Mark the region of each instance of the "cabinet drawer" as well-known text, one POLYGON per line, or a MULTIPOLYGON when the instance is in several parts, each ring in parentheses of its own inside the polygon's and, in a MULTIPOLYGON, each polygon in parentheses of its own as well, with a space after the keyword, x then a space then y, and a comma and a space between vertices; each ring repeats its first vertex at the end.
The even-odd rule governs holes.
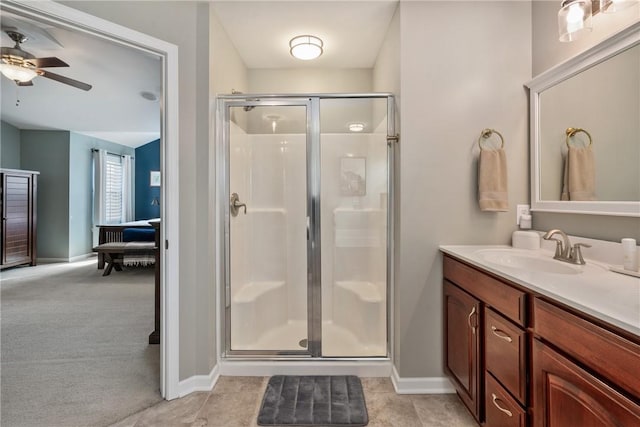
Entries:
POLYGON ((492 373, 495 377, 520 403, 525 404, 526 400, 526 334, 524 330, 518 327, 492 310, 488 308, 485 313, 485 352, 486 370, 492 373))
POLYGON ((480 271, 475 269, 452 258, 445 256, 443 265, 444 277, 453 282, 510 319, 521 326, 525 326, 525 293, 480 271))
POLYGON ((640 346, 605 329, 542 300, 535 297, 534 302, 534 332, 539 336, 611 382, 616 384, 633 395, 640 397, 640 346))
POLYGON ((490 374, 486 376, 485 391, 485 409, 486 413, 485 420, 485 425, 492 427, 526 427, 526 413, 522 408, 498 382, 490 374))

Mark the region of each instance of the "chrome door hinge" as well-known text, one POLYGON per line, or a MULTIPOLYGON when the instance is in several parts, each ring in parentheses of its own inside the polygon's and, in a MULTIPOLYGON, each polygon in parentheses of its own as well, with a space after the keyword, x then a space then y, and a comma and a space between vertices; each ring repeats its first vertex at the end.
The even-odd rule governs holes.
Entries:
POLYGON ((399 134, 395 134, 397 135, 387 135, 387 143, 390 147, 393 143, 398 143, 399 141, 399 134))

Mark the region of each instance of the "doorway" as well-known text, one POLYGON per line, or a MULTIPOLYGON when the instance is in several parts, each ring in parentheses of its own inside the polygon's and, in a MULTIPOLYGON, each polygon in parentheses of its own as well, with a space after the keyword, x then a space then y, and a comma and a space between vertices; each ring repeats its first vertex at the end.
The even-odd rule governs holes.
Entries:
POLYGON ((160 289, 162 302, 160 306, 161 320, 160 371, 162 396, 169 400, 179 396, 179 256, 178 248, 179 236, 179 205, 177 201, 179 192, 178 147, 178 50, 177 46, 95 17, 54 2, 43 2, 35 3, 27 1, 7 0, 0 3, 0 10, 52 25, 87 34, 137 49, 144 53, 158 56, 162 66, 161 101, 161 164, 162 176, 161 199, 161 237, 165 242, 160 249, 160 258, 162 267, 160 289), (167 257, 169 240, 172 244, 171 256, 167 257))

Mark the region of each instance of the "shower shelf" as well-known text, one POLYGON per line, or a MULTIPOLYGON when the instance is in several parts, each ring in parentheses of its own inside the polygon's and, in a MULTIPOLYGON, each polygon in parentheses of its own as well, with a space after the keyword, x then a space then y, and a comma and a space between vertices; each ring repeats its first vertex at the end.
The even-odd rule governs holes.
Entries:
POLYGON ((240 303, 255 302, 258 298, 272 290, 285 286, 285 281, 261 281, 259 282, 249 282, 242 286, 238 292, 234 295, 233 300, 236 303, 240 303))

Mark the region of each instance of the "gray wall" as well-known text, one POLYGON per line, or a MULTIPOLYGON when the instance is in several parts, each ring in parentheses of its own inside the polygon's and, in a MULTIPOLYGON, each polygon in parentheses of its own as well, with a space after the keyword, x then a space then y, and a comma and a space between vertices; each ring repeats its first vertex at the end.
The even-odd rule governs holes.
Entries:
MULTIPOLYGON (((395 94, 396 110, 396 132, 401 131, 401 114, 400 105, 402 100, 401 87, 401 72, 400 67, 401 63, 400 50, 400 9, 398 6, 391 21, 373 69, 373 90, 377 92, 389 92, 395 94)), ((394 210, 395 214, 393 227, 395 236, 393 257, 395 265, 399 265, 399 250, 401 241, 400 230, 400 207, 401 203, 400 178, 401 144, 396 144, 394 148, 394 192, 396 205, 394 210)), ((397 307, 392 307, 393 325, 393 340, 391 344, 393 346, 394 364, 399 360, 400 341, 401 337, 398 318, 400 311, 397 307)), ((400 287, 395 285, 393 299, 398 302, 400 295, 400 287)), ((398 284, 397 268, 394 272, 394 282, 398 284)))
POLYGON ((528 100, 523 84, 531 78, 531 4, 527 2, 400 2, 401 76, 401 127, 399 184, 401 193, 400 206, 399 254, 396 269, 396 365, 401 377, 443 377, 442 342, 442 258, 438 250, 439 244, 508 244, 515 227, 515 205, 528 202, 528 100), (509 212, 500 213, 480 212, 477 199, 477 141, 482 128, 496 128, 504 135, 509 177, 509 212))
POLYGON ((135 151, 133 148, 91 137, 71 132, 69 144, 69 210, 69 258, 91 253, 93 244, 92 227, 92 203, 93 193, 92 188, 93 176, 92 157, 91 148, 102 149, 115 154, 134 156, 135 151))
MULTIPOLYGON (((640 15, 639 4, 614 14, 597 14, 593 19, 593 31, 589 34, 573 43, 560 43, 557 38, 556 17, 558 6, 557 1, 533 1, 532 6, 533 15, 532 20, 532 65, 533 75, 537 75, 544 71, 557 65, 562 62, 591 47, 611 35, 625 28, 638 19, 640 15)), ((583 215, 559 213, 549 213, 533 212, 533 225, 536 230, 547 230, 553 228, 560 228, 569 234, 604 240, 617 241, 624 237, 632 237, 640 240, 640 218, 618 217, 594 215, 583 215)))
POLYGON ((20 146, 20 130, 6 122, 0 121, 1 132, 0 135, 0 168, 19 169, 21 168, 20 146))
MULTIPOLYGON (((215 105, 215 96, 219 94, 229 94, 234 90, 248 93, 248 85, 247 70, 244 64, 213 10, 211 8, 210 13, 209 78, 209 91, 211 103, 211 117, 214 117, 215 105)), ((215 121, 211 127, 212 131, 209 140, 209 165, 213 165, 209 168, 208 192, 211 196, 209 200, 209 228, 207 234, 209 238, 209 253, 216 254, 217 233, 216 235, 215 197, 217 197, 216 175, 215 128, 215 121)), ((217 350, 216 345, 216 296, 215 287, 211 287, 205 295, 211 305, 208 315, 207 324, 212 325, 209 337, 209 346, 211 350, 209 354, 211 367, 216 363, 217 350)), ((208 274, 210 278, 216 277, 217 267, 216 262, 208 262, 208 274)))
POLYGON ((21 168, 40 172, 38 179, 38 199, 37 250, 38 258, 69 259, 69 163, 70 159, 69 146, 69 131, 60 131, 21 130, 21 168))
POLYGON ((179 376, 180 380, 196 375, 206 375, 210 373, 215 356, 211 342, 213 324, 209 323, 214 308, 209 297, 215 290, 214 278, 210 273, 210 264, 214 258, 207 235, 211 194, 208 190, 209 128, 208 114, 209 108, 208 68, 209 64, 209 4, 190 1, 136 1, 118 2, 100 1, 76 1, 60 2, 66 5, 177 45, 179 49, 179 131, 180 156, 179 160, 180 202, 180 267, 180 371, 179 376))

